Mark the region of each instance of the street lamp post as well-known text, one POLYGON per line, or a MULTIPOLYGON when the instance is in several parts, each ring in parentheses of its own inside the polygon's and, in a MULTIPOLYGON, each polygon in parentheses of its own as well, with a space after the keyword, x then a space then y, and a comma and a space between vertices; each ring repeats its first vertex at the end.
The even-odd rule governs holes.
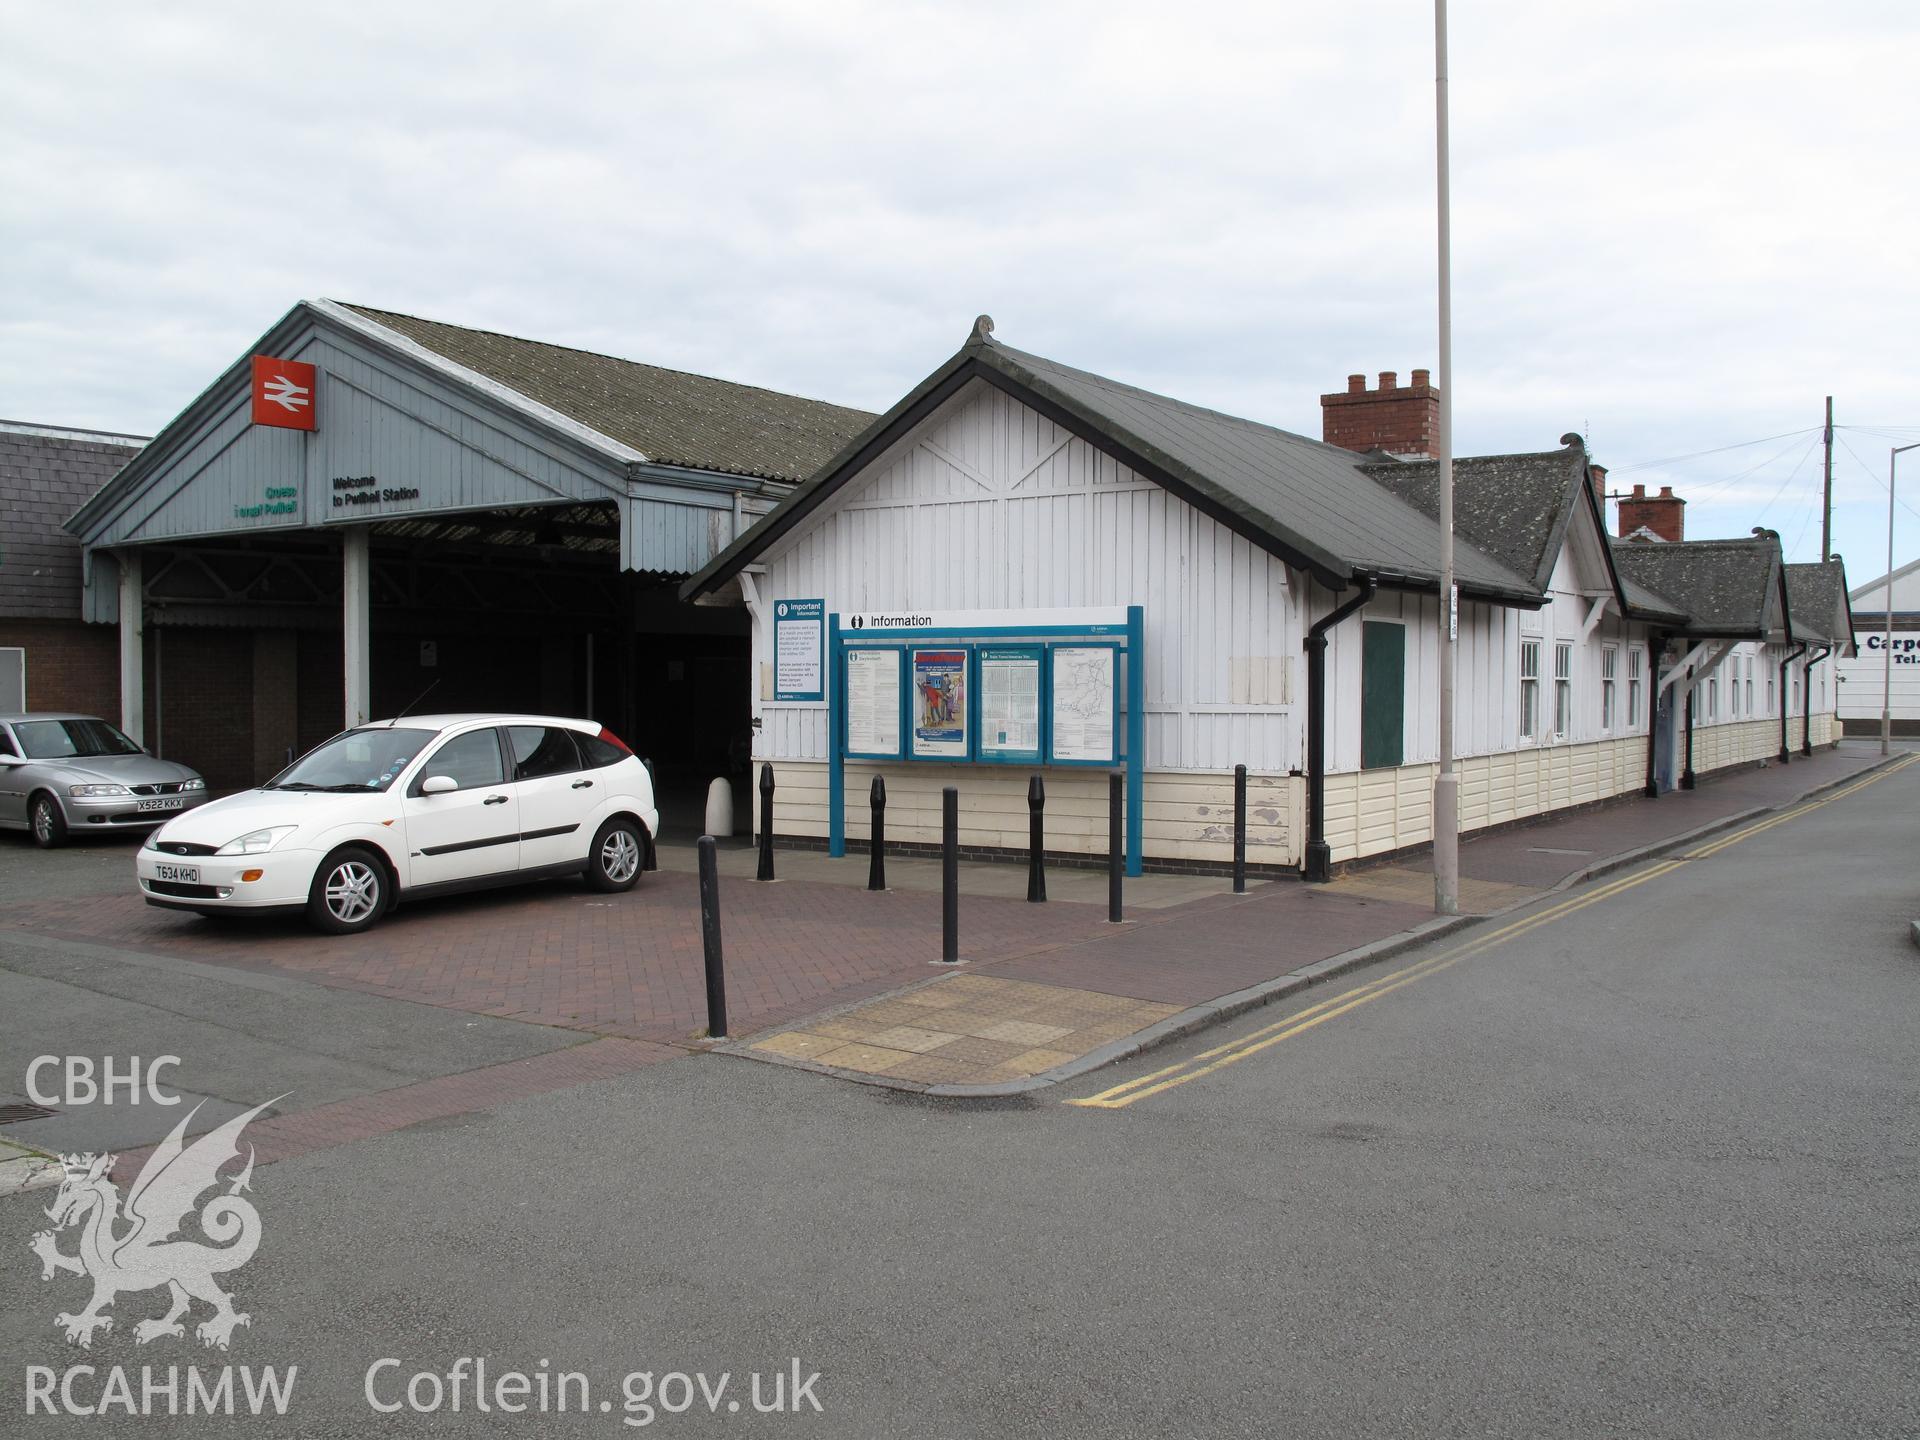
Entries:
POLYGON ((1438 766, 1433 795, 1434 909, 1440 915, 1458 914, 1458 790, 1454 759, 1455 632, 1457 621, 1453 519, 1450 249, 1450 207, 1447 0, 1435 0, 1437 229, 1438 247, 1438 341, 1439 409, 1437 429, 1440 552, 1438 660, 1439 665, 1438 766))
POLYGON ((1888 553, 1886 583, 1886 631, 1883 655, 1883 706, 1881 720, 1881 755, 1890 755, 1891 726, 1890 686, 1893 639, 1893 575, 1896 467, 1898 454, 1920 447, 1919 442, 1890 449, 1889 470, 1888 553))

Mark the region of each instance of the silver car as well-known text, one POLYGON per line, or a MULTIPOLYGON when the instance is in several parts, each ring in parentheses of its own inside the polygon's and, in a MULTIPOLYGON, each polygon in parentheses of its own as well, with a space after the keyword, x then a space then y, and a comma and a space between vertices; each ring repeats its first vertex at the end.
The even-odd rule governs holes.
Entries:
POLYGON ((158 825, 208 799, 204 779, 187 766, 154 758, 111 724, 99 718, 74 713, 0 714, 0 828, 28 829, 35 843, 46 849, 59 845, 74 831, 141 830, 158 825))

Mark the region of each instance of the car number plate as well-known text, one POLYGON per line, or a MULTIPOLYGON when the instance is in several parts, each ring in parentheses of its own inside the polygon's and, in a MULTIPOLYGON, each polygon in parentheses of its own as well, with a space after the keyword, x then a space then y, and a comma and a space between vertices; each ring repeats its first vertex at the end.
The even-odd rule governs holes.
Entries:
POLYGON ((182 807, 183 801, 177 798, 147 799, 138 801, 135 808, 140 812, 150 812, 174 810, 182 807))
POLYGON ((200 880, 198 867, 167 864, 156 864, 156 878, 167 882, 197 884, 200 880))

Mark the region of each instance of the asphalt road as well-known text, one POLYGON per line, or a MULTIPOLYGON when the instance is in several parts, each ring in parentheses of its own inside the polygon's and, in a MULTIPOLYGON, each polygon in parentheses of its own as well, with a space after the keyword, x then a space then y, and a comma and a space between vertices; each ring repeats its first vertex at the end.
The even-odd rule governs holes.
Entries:
MULTIPOLYGON (((136 1347, 125 1324, 83 1357, 59 1340, 51 1319, 85 1300, 74 1276, 43 1285, 27 1247, 46 1195, 0 1201, 0 1411, 18 1434, 206 1434, 202 1419, 23 1417, 26 1366, 195 1364, 300 1366, 288 1417, 232 1422, 232 1434, 320 1435, 620 1434, 626 1372, 731 1372, 719 1415, 653 1413, 665 1433, 968 1436, 1891 1436, 1917 1433, 1920 1323, 1919 954, 1911 946, 1920 765, 1700 858, 1607 880, 1488 949, 1491 928, 1412 954, 1036 1102, 983 1108, 925 1102, 729 1057, 705 1056, 271 1166, 252 1177, 266 1238, 231 1287, 254 1318, 226 1357, 172 1340, 136 1347), (490 1369, 585 1371, 594 1385, 588 1414, 372 1413, 362 1392, 369 1365, 391 1357, 374 1390, 390 1402, 415 1370, 447 1371, 459 1357, 485 1357, 490 1369), (746 1372, 787 1370, 797 1356, 824 1414, 754 1415, 746 1372)), ((118 1302, 128 1320, 163 1308, 154 1291, 118 1302)), ((258 1090, 284 1089, 263 1059, 258 1090)))

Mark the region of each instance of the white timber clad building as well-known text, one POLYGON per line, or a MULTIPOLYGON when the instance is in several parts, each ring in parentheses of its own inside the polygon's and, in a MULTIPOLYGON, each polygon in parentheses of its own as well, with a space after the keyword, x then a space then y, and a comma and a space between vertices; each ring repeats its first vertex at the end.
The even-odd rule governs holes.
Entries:
POLYGON ((1847 734, 1880 734, 1883 709, 1889 711, 1893 735, 1920 735, 1920 563, 1919 559, 1850 592, 1854 656, 1840 662, 1839 716, 1847 734))
MULTIPOLYGON (((1347 449, 1170 399, 1004 346, 983 316, 962 349, 681 587, 683 598, 751 613, 755 755, 777 773, 775 836, 797 843, 863 844, 870 778, 885 778, 889 842, 937 842, 942 787, 961 790, 961 843, 987 850, 1026 846, 1028 775, 1045 775, 1048 849, 1070 855, 1106 852, 1108 772, 1124 763, 1136 776, 1129 859, 1153 868, 1229 861, 1235 765, 1249 767, 1249 861, 1324 879, 1333 864, 1428 843, 1437 741, 1437 475, 1424 456, 1347 449), (1036 677, 1058 673, 1050 645, 1083 653, 1086 635, 1056 635, 1128 613, 1138 615, 1137 636, 1114 652, 1115 752, 1106 766, 1075 763, 1058 740, 1060 689, 1039 698, 1028 730, 1003 719, 1015 656, 992 647, 1007 635, 1029 640, 1036 677), (901 697, 901 721, 874 750, 871 702, 847 687, 846 645, 898 624, 904 653, 885 662, 884 710, 901 697), (825 637, 802 648, 825 659, 819 689, 796 691, 775 635, 792 618, 818 614, 825 637), (1032 754, 1032 764, 997 764, 996 745, 1032 754)), ((1543 454, 1465 458, 1456 464, 1459 608, 1457 719, 1463 828, 1479 828, 1633 792, 1654 793, 1724 766, 1780 759, 1810 742, 1788 713, 1808 674, 1777 537, 1670 545, 1609 542, 1598 473, 1577 435, 1543 454)), ((1421 407, 1437 404, 1429 387, 1394 388, 1388 375, 1365 399, 1421 407)), ((1816 679, 1810 743, 1828 743, 1832 704, 1816 679)), ((1846 636, 1831 607, 1811 625, 1829 647, 1846 636)))

